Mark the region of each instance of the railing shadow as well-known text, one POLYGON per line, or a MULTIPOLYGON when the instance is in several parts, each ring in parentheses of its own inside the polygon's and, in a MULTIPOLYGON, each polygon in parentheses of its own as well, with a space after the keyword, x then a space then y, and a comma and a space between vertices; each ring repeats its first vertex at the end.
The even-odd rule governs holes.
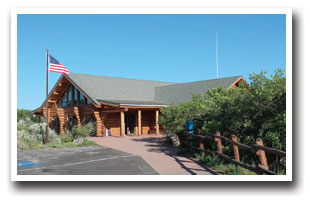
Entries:
MULTIPOLYGON (((150 148, 146 150, 150 152, 163 153, 168 156, 173 158, 182 168, 192 175, 196 175, 198 174, 193 171, 194 168, 190 168, 185 165, 184 162, 188 163, 188 161, 184 161, 179 159, 178 157, 185 157, 180 155, 177 153, 181 150, 180 149, 166 143, 165 138, 165 137, 160 138, 156 137, 157 138, 151 137, 143 137, 145 138, 134 139, 130 139, 137 142, 144 142, 149 143, 144 146, 150 147, 150 148)), ((209 173, 215 175, 220 174, 204 166, 198 162, 188 158, 191 162, 198 164, 202 169, 209 173)))

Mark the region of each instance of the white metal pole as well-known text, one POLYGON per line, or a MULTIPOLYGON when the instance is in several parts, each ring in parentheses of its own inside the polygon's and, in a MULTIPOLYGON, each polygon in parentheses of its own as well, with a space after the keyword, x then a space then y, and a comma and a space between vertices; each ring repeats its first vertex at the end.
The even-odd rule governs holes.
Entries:
POLYGON ((218 35, 216 31, 216 58, 217 72, 217 79, 218 77, 218 35))

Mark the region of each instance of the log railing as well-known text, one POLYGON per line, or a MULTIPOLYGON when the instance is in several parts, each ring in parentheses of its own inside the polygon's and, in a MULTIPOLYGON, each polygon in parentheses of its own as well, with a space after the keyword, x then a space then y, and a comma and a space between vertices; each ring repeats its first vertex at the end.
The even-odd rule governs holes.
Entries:
POLYGON ((237 141, 237 137, 235 135, 231 135, 232 139, 227 138, 223 136, 217 131, 215 135, 207 136, 203 136, 199 129, 198 134, 191 134, 187 132, 185 134, 185 142, 183 142, 185 145, 202 153, 211 154, 215 154, 223 159, 236 165, 244 168, 257 174, 262 174, 275 175, 275 173, 269 170, 267 158, 265 152, 267 152, 281 156, 286 157, 286 152, 272 148, 266 147, 263 144, 263 140, 259 138, 256 140, 256 144, 251 145, 251 146, 243 144, 237 141), (239 148, 243 149, 252 153, 256 153, 258 156, 261 163, 254 167, 248 164, 244 163, 240 161, 239 148), (231 158, 223 153, 222 148, 222 139, 227 143, 232 144, 234 152, 234 159, 231 158), (211 151, 204 148, 204 140, 211 140, 217 142, 217 151, 211 151), (199 148, 194 146, 189 142, 190 136, 192 137, 199 138, 199 148))

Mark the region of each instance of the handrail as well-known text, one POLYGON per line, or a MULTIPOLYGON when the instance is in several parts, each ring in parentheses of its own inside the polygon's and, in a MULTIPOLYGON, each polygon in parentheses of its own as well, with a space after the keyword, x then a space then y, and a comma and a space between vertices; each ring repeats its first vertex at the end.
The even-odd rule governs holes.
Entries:
POLYGON ((257 139, 255 144, 251 145, 251 146, 243 144, 237 141, 236 135, 232 135, 232 140, 226 137, 220 135, 220 131, 215 135, 211 135, 205 136, 201 135, 201 130, 198 134, 191 134, 187 132, 182 134, 186 136, 184 144, 187 146, 199 151, 202 153, 215 154, 224 159, 228 161, 258 174, 263 174, 274 175, 275 173, 269 170, 269 168, 266 155, 265 156, 265 151, 285 157, 286 156, 286 152, 272 148, 263 146, 263 142, 262 139, 257 139), (259 164, 255 167, 244 163, 240 161, 240 158, 238 149, 239 147, 245 150, 258 154, 261 164, 259 164), (221 139, 228 143, 233 145, 234 150, 235 160, 226 155, 222 153, 222 146, 221 139), (204 149, 203 143, 203 139, 212 140, 217 141, 217 151, 212 151, 204 149), (199 146, 200 148, 192 146, 188 141, 188 136, 196 137, 201 139, 199 142, 199 146))
POLYGON ((209 139, 211 140, 215 138, 223 139, 224 140, 228 143, 235 145, 241 148, 253 152, 251 153, 255 153, 258 150, 263 150, 267 152, 274 153, 272 154, 277 154, 285 157, 286 156, 286 152, 284 152, 284 151, 272 148, 258 145, 254 144, 250 146, 248 145, 243 144, 239 142, 232 141, 232 140, 223 136, 212 135, 210 136, 206 136, 195 134, 184 134, 187 135, 191 135, 191 136, 205 139, 209 139))

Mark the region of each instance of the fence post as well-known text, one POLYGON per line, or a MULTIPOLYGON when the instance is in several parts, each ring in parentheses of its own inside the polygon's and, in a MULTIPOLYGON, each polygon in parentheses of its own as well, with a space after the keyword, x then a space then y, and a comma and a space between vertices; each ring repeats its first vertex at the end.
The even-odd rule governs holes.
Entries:
MULTIPOLYGON (((265 169, 269 170, 269 168, 266 155, 264 150, 258 150, 256 153, 259 157, 261 164, 265 169)), ((259 137, 256 141, 256 144, 261 146, 265 146, 263 144, 263 140, 260 138, 259 137)))
POLYGON ((188 131, 186 131, 185 134, 185 141, 186 151, 189 151, 189 144, 188 135, 188 131))
MULTIPOLYGON (((240 158, 239 153, 238 146, 233 144, 234 154, 235 159, 240 162, 240 158)), ((232 140, 235 142, 237 142, 237 138, 236 135, 233 134, 232 136, 232 140)))
MULTIPOLYGON (((215 138, 215 140, 217 143, 217 149, 219 153, 222 153, 222 142, 220 138, 215 138)), ((216 134, 216 136, 220 136, 221 135, 219 131, 217 131, 216 134)))
POLYGON ((185 141, 187 147, 188 141, 188 132, 186 130, 185 135, 185 141))
MULTIPOLYGON (((199 138, 199 148, 203 150, 204 150, 204 147, 203 138, 199 138)), ((202 130, 200 129, 198 129, 198 135, 202 135, 202 130)), ((204 156, 205 156, 205 152, 201 151, 201 155, 204 156)))

